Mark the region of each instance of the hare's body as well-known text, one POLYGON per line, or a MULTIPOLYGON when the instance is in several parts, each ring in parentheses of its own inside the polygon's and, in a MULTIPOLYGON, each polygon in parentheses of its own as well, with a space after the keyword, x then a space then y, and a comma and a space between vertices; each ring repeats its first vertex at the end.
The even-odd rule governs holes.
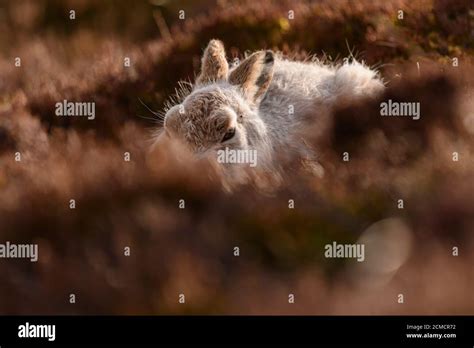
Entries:
POLYGON ((229 69, 222 43, 212 39, 205 52, 202 61, 201 73, 198 77, 192 91, 181 103, 169 109, 165 117, 165 136, 182 140, 190 149, 197 153, 218 152, 223 149, 244 150, 257 150, 260 164, 265 164, 272 160, 274 154, 282 150, 298 147, 294 134, 306 124, 313 121, 324 110, 328 110, 342 98, 352 98, 360 96, 373 96, 383 88, 383 84, 374 71, 359 63, 355 62, 338 66, 329 66, 314 62, 294 62, 275 57, 271 51, 260 51, 253 54, 233 68, 229 69))
POLYGON ((350 98, 376 95, 383 87, 383 83, 377 77, 376 73, 360 63, 355 62, 339 66, 330 66, 321 64, 317 62, 295 62, 277 58, 275 60, 273 77, 265 96, 260 105, 259 110, 260 117, 264 120, 275 146, 290 145, 286 143, 294 141, 291 137, 292 133, 298 131, 308 123, 315 120, 308 119, 308 115, 313 115, 317 117, 320 108, 329 109, 342 98, 350 98))

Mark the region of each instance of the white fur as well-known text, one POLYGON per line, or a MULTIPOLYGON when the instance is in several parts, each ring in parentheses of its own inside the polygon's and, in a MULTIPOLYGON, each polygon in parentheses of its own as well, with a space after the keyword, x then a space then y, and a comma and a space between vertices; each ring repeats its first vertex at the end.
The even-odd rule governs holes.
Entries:
POLYGON ((332 109, 342 98, 349 99, 367 96, 375 96, 383 90, 384 86, 383 82, 378 78, 377 73, 364 65, 355 61, 351 63, 338 66, 323 65, 316 62, 295 62, 276 58, 274 75, 268 90, 260 105, 259 114, 266 124, 274 142, 284 145, 288 142, 288 135, 293 130, 297 130, 307 122, 307 116, 311 114, 318 117, 318 108, 327 108, 332 109), (294 109, 294 114, 289 113, 290 104, 294 109))

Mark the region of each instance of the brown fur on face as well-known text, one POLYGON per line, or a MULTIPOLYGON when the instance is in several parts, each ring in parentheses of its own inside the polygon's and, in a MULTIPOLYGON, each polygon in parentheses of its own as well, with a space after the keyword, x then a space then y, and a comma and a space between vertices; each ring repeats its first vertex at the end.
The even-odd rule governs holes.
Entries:
POLYGON ((238 109, 238 102, 218 88, 209 87, 204 91, 190 95, 181 105, 178 105, 169 110, 165 119, 165 128, 169 136, 182 139, 186 142, 193 151, 200 152, 219 144, 230 126, 237 121, 234 109, 238 109))

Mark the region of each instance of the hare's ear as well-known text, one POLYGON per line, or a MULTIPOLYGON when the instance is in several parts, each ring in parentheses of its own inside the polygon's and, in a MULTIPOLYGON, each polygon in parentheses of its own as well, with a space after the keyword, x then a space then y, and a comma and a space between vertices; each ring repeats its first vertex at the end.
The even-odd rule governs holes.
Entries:
POLYGON ((274 66, 274 55, 272 51, 268 50, 269 51, 260 51, 253 54, 246 59, 232 71, 229 76, 229 83, 231 84, 240 86, 244 94, 250 101, 259 102, 264 96, 269 86, 273 76, 274 66))
POLYGON ((208 45, 204 52, 201 62, 201 71, 199 76, 197 77, 196 82, 198 84, 203 84, 220 80, 225 80, 227 77, 229 68, 228 63, 226 59, 224 46, 222 42, 218 40, 211 40, 208 45))

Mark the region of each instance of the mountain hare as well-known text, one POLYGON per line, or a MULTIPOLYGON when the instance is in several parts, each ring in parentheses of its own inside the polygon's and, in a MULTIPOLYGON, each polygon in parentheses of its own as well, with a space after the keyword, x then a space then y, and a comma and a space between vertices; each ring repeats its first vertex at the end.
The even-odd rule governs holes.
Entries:
POLYGON ((211 154, 225 158, 231 163, 255 158, 244 152, 254 151, 260 164, 269 163, 276 154, 293 147, 297 141, 292 135, 310 122, 307 114, 318 116, 318 108, 330 108, 342 98, 352 98, 362 96, 375 96, 385 87, 376 72, 357 62, 334 66, 326 66, 316 62, 298 62, 281 59, 269 50, 255 52, 235 67, 229 67, 222 42, 211 39, 202 57, 200 74, 190 92, 181 103, 173 106, 167 111, 164 120, 164 130, 159 137, 168 137, 178 139, 196 154, 211 154))

